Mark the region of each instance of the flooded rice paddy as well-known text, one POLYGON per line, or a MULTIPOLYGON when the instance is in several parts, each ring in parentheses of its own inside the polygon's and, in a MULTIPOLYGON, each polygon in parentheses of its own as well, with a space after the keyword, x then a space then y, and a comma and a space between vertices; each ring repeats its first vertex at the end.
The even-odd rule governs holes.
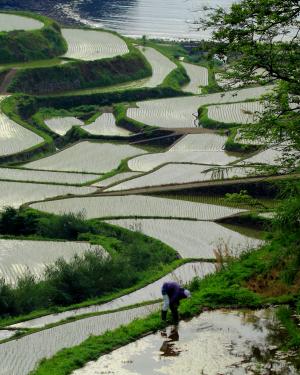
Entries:
POLYGON ((182 284, 185 284, 191 281, 196 276, 201 278, 215 271, 214 263, 196 262, 184 264, 162 278, 138 290, 103 304, 67 311, 62 313, 54 314, 13 325, 11 328, 35 328, 42 327, 49 324, 58 322, 68 318, 86 314, 95 313, 114 310, 139 303, 157 300, 161 298, 161 292, 160 292, 162 284, 166 281, 176 281, 182 284))
POLYGON ((66 242, 20 240, 12 240, 0 239, 0 279, 4 279, 8 284, 15 284, 19 278, 29 272, 38 278, 42 276, 47 264, 53 264, 58 258, 62 258, 68 261, 76 255, 74 254, 82 255, 88 251, 101 251, 103 255, 107 254, 101 246, 93 246, 88 243, 80 242, 66 242))
POLYGON ((126 144, 98 143, 94 142, 82 141, 55 154, 29 163, 24 166, 28 168, 43 170, 62 171, 79 172, 102 173, 108 172, 115 168, 117 168, 122 160, 137 155, 144 154, 143 150, 126 144))
POLYGON ((1 209, 7 206, 11 206, 17 208, 21 205, 25 203, 44 199, 53 197, 62 196, 70 194, 79 195, 84 195, 89 194, 94 192, 98 189, 94 187, 79 187, 59 185, 50 185, 38 183, 28 183, 8 181, 0 181, 0 209, 1 209))
POLYGON ((80 320, 55 327, 22 337, 17 340, 7 342, 0 345, 0 375, 26 375, 31 372, 42 359, 51 357, 60 350, 64 348, 69 348, 78 345, 88 338, 92 335, 100 335, 104 333, 108 330, 112 330, 124 325, 128 324, 137 318, 142 318, 159 309, 159 305, 155 304, 123 311, 117 312, 107 315, 102 315, 80 320))
POLYGON ((228 229, 220 225, 213 222, 178 220, 140 219, 123 219, 119 220, 108 221, 109 223, 135 231, 141 232, 147 235, 158 239, 175 249, 182 258, 210 258, 214 259, 215 255, 214 251, 225 244, 232 255, 236 256, 249 249, 255 248, 262 244, 262 241, 257 240, 228 229))
POLYGON ((223 310, 206 312, 188 322, 180 322, 179 326, 172 326, 165 330, 141 339, 101 357, 97 361, 88 363, 84 368, 74 371, 71 375, 94 375, 103 374, 118 375, 151 375, 155 374, 178 375, 252 375, 256 374, 281 375, 295 375, 299 373, 292 363, 292 353, 284 354, 277 349, 279 328, 273 309, 257 311, 237 311, 223 310))
POLYGON ((102 218, 135 217, 180 218, 199 220, 211 221, 246 211, 242 209, 219 206, 211 204, 191 202, 180 200, 176 200, 149 196, 133 195, 121 195, 119 196, 105 196, 74 198, 35 203, 30 205, 33 208, 43 211, 56 214, 61 214, 69 212, 73 213, 77 213, 81 212, 85 214, 86 218, 102 218))
MULTIPOLYGON (((14 154, 19 152, 30 148, 44 141, 40 136, 33 132, 20 125, 5 115, 0 108, 0 156, 9 155, 14 154)), ((6 97, 0 95, 0 96, 0 104, 6 97)), ((1 19, 0 24, 1 26, 1 19)))

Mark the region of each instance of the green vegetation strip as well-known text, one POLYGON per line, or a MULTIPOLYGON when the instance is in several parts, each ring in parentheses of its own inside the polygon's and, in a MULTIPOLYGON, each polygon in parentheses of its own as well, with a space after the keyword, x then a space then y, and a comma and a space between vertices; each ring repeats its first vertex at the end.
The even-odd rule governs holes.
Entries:
MULTIPOLYGON (((223 307, 246 308, 259 308, 271 303, 279 303, 279 304, 291 302, 296 298, 292 295, 285 295, 278 297, 264 297, 242 286, 246 281, 257 273, 269 270, 270 263, 264 264, 261 260, 270 255, 271 248, 266 247, 258 251, 244 255, 240 261, 232 261, 229 266, 218 273, 214 275, 207 276, 203 281, 195 279, 189 287, 192 291, 192 298, 182 302, 180 309, 182 318, 189 318, 200 313, 205 308, 209 308, 214 309, 223 307)), ((165 324, 161 322, 159 313, 155 313, 144 319, 139 319, 124 327, 121 327, 113 331, 97 337, 91 337, 81 344, 73 348, 68 349, 64 349, 58 353, 51 359, 42 361, 38 369, 32 372, 32 375, 64 375, 71 374, 75 369, 80 368, 90 361, 95 360, 100 356, 123 345, 136 340, 145 334, 149 334, 158 330, 164 328, 165 324)))
POLYGON ((130 52, 123 56, 92 61, 71 61, 70 63, 56 66, 39 68, 27 69, 19 71, 12 81, 8 89, 9 92, 21 92, 31 94, 57 93, 61 92, 98 87, 105 87, 145 78, 151 75, 151 67, 141 52, 130 46, 130 52))
POLYGON ((42 130, 36 128, 23 119, 19 114, 18 108, 18 104, 19 96, 11 96, 4 100, 0 103, 1 111, 13 121, 27 129, 35 133, 44 139, 44 142, 28 149, 12 155, 4 156, 0 156, 0 163, 17 163, 22 161, 26 161, 32 158, 38 158, 43 157, 55 151, 55 147, 52 138, 42 130))
POLYGON ((28 17, 36 19, 44 23, 44 27, 42 29, 27 31, 18 30, 9 32, 0 32, 0 64, 4 64, 18 62, 26 62, 32 60, 40 60, 53 58, 63 54, 67 51, 67 45, 62 35, 58 24, 54 21, 44 16, 43 16, 28 12, 6 12, 9 14, 16 14, 16 15, 28 17))

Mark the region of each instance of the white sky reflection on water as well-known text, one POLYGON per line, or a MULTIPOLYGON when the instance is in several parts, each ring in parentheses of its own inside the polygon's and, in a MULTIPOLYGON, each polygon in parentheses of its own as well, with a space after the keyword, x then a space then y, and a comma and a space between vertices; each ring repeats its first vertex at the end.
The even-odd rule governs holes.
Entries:
POLYGON ((157 0, 117 0, 108 2, 97 0, 78 0, 68 4, 58 4, 56 8, 66 14, 67 16, 90 26, 107 28, 128 36, 135 37, 145 35, 152 38, 177 39, 201 39, 209 37, 209 32, 202 30, 197 30, 198 26, 193 23, 201 17, 201 10, 204 5, 228 7, 234 1, 230 0, 157 0))

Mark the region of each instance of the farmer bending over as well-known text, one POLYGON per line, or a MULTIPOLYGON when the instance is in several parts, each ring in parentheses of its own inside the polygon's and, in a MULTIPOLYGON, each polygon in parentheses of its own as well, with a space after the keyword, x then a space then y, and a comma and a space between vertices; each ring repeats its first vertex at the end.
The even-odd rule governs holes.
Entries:
POLYGON ((174 323, 178 323, 179 320, 178 311, 179 304, 181 299, 190 298, 191 294, 188 290, 181 287, 178 283, 174 282, 165 282, 162 287, 161 291, 163 296, 163 303, 161 315, 163 321, 164 320, 165 322, 167 315, 167 311, 169 306, 172 313, 172 315, 174 323))

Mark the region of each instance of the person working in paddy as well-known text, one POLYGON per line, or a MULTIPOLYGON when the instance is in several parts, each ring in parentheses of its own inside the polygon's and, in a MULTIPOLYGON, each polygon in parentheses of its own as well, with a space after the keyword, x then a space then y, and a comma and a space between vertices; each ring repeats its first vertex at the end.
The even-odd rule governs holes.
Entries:
POLYGON ((179 319, 178 310, 179 304, 182 299, 188 298, 192 295, 188 290, 181 287, 178 283, 174 282, 165 282, 162 287, 161 291, 163 296, 163 304, 161 314, 162 320, 166 321, 168 308, 170 308, 172 315, 174 323, 178 323, 179 319))

